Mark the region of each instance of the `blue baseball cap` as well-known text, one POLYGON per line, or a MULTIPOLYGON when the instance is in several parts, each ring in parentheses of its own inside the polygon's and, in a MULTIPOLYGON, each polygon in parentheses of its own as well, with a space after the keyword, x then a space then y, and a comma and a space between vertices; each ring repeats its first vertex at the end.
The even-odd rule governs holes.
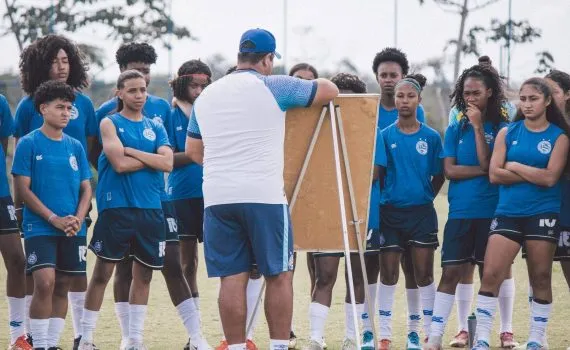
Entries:
POLYGON ((242 36, 240 40, 239 51, 241 53, 273 53, 279 60, 282 56, 276 51, 276 42, 275 38, 272 33, 263 29, 257 28, 255 29, 251 29, 245 32, 242 36))

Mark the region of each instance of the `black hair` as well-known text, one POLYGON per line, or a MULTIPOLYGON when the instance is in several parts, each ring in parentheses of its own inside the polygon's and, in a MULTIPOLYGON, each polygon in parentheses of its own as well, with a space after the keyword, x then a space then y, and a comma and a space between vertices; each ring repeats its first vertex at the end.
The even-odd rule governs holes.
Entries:
POLYGON ((331 82, 335 84, 339 90, 350 90, 354 93, 366 93, 366 84, 355 75, 347 73, 339 73, 331 78, 331 82))
POLYGON ((224 74, 227 75, 228 75, 236 71, 237 69, 237 65, 235 65, 227 69, 226 73, 224 74))
POLYGON ((485 55, 484 56, 480 56, 478 59, 479 64, 487 64, 491 65, 492 63, 491 58, 489 56, 485 55))
POLYGON ((170 85, 172 89, 174 97, 179 100, 188 102, 188 87, 193 79, 191 74, 204 74, 208 76, 208 84, 212 83, 211 82, 212 73, 208 65, 197 59, 187 61, 180 66, 177 73, 178 77, 170 81, 170 85))
POLYGON ((407 76, 409 69, 409 63, 406 55, 400 50, 396 48, 385 48, 374 57, 372 68, 374 74, 377 75, 378 73, 378 68, 381 63, 388 62, 395 62, 401 67, 403 76, 407 76))
POLYGON ((256 53, 250 52, 239 52, 237 58, 238 63, 248 63, 252 65, 254 65, 260 62, 267 55, 271 53, 269 52, 260 53, 254 52, 256 53))
POLYGON ((297 71, 305 70, 309 70, 317 80, 318 76, 318 73, 315 67, 307 63, 298 63, 291 68, 289 72, 289 76, 293 76, 297 71))
MULTIPOLYGON (((143 74, 136 70, 132 69, 133 70, 127 70, 121 73, 118 77, 116 86, 117 90, 124 88, 125 83, 127 80, 136 79, 144 79, 144 78, 143 74)), ((117 112, 119 112, 123 109, 124 105, 123 102, 120 97, 117 96, 118 103, 117 108, 117 112)))
MULTIPOLYGON (((486 88, 492 91, 487 103, 487 108, 485 117, 487 121, 491 122, 496 130, 501 124, 509 121, 508 112, 503 106, 506 99, 503 88, 502 80, 497 70, 492 67, 477 65, 473 66, 464 70, 457 80, 454 90, 451 94, 452 106, 456 108, 460 112, 464 112, 467 108, 467 104, 463 97, 465 81, 469 78, 474 78, 482 81, 486 88)), ((467 121, 464 117, 460 122, 462 130, 467 126, 467 121)))
POLYGON ((40 114, 40 107, 42 104, 49 103, 55 100, 60 99, 69 102, 73 103, 75 100, 75 96, 74 89, 66 83, 60 81, 54 80, 49 80, 44 82, 37 88, 33 98, 35 108, 40 114))
POLYGON ((157 55, 155 50, 152 46, 147 43, 142 42, 132 42, 128 43, 125 43, 120 46, 115 55, 116 61, 121 69, 125 69, 128 64, 134 62, 142 62, 146 64, 155 64, 157 59, 157 55))
POLYGON ((33 96, 37 88, 44 82, 50 80, 49 74, 53 61, 57 56, 58 52, 62 49, 67 53, 69 65, 69 75, 66 83, 74 89, 80 90, 88 86, 88 62, 75 43, 63 36, 59 35, 48 35, 39 39, 24 49, 20 56, 19 66, 22 89, 29 95, 33 96))
POLYGON ((424 88, 427 82, 427 78, 423 75, 418 73, 414 74, 410 74, 406 76, 396 84, 396 88, 397 87, 402 83, 406 81, 414 83, 418 85, 420 89, 418 95, 420 95, 424 88))
MULTIPOLYGON (((570 75, 562 71, 556 70, 552 70, 544 77, 553 81, 558 84, 558 86, 562 89, 564 93, 568 93, 570 90, 570 75)), ((568 116, 570 116, 570 100, 566 101, 565 109, 564 113, 568 116)))

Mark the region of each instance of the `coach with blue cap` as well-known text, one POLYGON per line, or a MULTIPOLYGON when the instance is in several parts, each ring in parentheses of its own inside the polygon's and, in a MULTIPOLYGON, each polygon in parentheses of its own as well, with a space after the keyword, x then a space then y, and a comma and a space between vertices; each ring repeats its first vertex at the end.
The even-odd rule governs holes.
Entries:
POLYGON ((186 153, 194 162, 203 164, 204 224, 204 241, 206 265, 209 277, 221 277, 219 308, 224 333, 230 350, 246 350, 246 287, 252 262, 256 261, 259 271, 266 279, 265 307, 270 336, 270 349, 287 349, 293 308, 292 272, 293 268, 293 234, 283 178, 284 160, 285 112, 292 108, 326 104, 339 94, 336 86, 326 79, 307 80, 281 75, 272 75, 274 57, 281 58, 276 51, 275 37, 265 29, 250 29, 242 35, 239 45, 237 70, 209 85, 195 102, 187 130, 186 153))

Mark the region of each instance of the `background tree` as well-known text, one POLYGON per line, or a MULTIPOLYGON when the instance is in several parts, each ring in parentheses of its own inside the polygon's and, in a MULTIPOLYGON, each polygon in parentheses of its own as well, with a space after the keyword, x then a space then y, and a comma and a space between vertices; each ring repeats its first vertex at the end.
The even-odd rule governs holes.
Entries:
POLYGON ((536 71, 535 69, 535 73, 542 74, 547 73, 554 68, 554 63, 555 61, 553 56, 549 51, 543 50, 545 51, 538 52, 536 55, 538 59, 538 65, 536 71))

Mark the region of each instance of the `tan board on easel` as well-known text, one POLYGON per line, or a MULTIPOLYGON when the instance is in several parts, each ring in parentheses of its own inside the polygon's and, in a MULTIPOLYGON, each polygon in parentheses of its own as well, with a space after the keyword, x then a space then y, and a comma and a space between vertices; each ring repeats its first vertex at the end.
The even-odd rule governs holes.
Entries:
MULTIPOLYGON (((291 211, 295 246, 295 250, 322 251, 343 251, 344 249, 339 203, 330 118, 328 112, 320 131, 294 206, 291 211)), ((335 105, 339 106, 350 163, 353 185, 361 231, 366 233, 370 192, 373 170, 373 163, 379 96, 375 94, 358 95, 341 95, 334 100, 335 105)), ((303 109, 287 111, 285 143, 285 165, 284 174, 286 194, 290 201, 322 110, 320 106, 303 109)), ((349 222, 348 233, 351 251, 358 251, 352 213, 346 176, 343 176, 346 212, 349 222)), ((342 173, 345 174, 344 164, 341 163, 342 173)))

